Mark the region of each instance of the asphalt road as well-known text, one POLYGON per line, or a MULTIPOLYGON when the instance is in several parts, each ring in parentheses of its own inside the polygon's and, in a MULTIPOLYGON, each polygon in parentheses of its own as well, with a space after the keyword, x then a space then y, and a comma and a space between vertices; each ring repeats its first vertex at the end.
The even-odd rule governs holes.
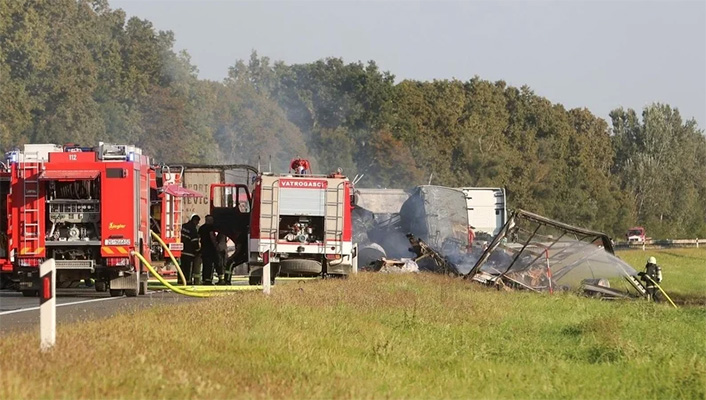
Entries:
MULTIPOLYGON (((112 297, 106 292, 97 292, 92 288, 81 287, 74 289, 57 289, 57 324, 106 318, 121 312, 130 312, 159 305, 178 304, 206 300, 174 293, 166 290, 148 291, 147 295, 134 297, 112 297)), ((16 332, 35 330, 39 331, 39 297, 25 297, 18 291, 8 289, 0 291, 0 335, 16 332)), ((241 276, 234 276, 232 285, 240 288, 224 287, 215 287, 215 289, 259 290, 248 285, 247 277, 241 276)), ((278 285, 296 282, 300 283, 313 278, 277 278, 278 285)))
MULTIPOLYGON (((81 288, 79 289, 57 289, 57 324, 110 317, 119 312, 128 312, 163 304, 176 304, 202 300, 165 291, 149 291, 147 295, 135 297, 111 297, 106 293, 99 293, 90 288, 81 288)), ((0 335, 14 332, 34 330, 39 330, 39 298, 23 297, 21 293, 10 290, 0 290, 0 335)))

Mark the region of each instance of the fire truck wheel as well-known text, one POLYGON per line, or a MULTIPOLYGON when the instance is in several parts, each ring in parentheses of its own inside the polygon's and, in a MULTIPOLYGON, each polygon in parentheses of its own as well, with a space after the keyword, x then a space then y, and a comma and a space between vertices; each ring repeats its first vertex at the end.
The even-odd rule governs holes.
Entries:
POLYGON ((121 289, 111 289, 109 290, 111 298, 112 297, 119 297, 123 295, 123 290, 121 289))
POLYGON ((136 297, 138 294, 138 289, 125 289, 124 292, 127 297, 136 297))
POLYGON ((24 297, 34 297, 38 296, 38 290, 22 290, 21 292, 24 297))
POLYGON ((99 292, 106 292, 108 289, 107 282, 103 281, 96 281, 95 286, 96 291, 99 292))
POLYGON ((321 263, 315 260, 295 259, 289 260, 281 260, 280 263, 281 269, 281 273, 304 274, 320 274, 322 271, 322 267, 321 263))

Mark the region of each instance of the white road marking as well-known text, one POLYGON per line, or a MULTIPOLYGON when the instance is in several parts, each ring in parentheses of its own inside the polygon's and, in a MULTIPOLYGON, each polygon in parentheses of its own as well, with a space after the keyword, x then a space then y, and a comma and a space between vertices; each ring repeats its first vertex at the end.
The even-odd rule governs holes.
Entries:
MULTIPOLYGON (((79 304, 93 302, 112 300, 116 300, 124 297, 109 297, 111 298, 106 298, 92 299, 72 302, 57 304, 56 307, 66 306, 79 304)), ((41 307, 38 306, 34 307, 22 308, 20 309, 0 312, 0 316, 27 311, 37 310, 41 307)))

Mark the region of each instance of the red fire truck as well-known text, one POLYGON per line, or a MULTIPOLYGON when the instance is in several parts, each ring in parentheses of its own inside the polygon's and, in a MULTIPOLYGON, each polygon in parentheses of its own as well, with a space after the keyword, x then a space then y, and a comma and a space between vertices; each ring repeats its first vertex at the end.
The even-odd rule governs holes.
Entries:
POLYGON ((11 233, 9 226, 9 198, 10 176, 10 172, 8 164, 2 163, 0 167, 0 289, 5 287, 10 284, 12 280, 13 266, 10 260, 10 249, 11 245, 9 233, 11 233))
POLYGON ((357 254, 352 239, 352 222, 353 192, 351 182, 339 172, 328 175, 312 175, 308 161, 295 159, 291 162, 290 174, 261 173, 258 177, 253 191, 249 233, 249 254, 250 284, 260 284, 262 279, 263 254, 269 251, 273 270, 272 277, 278 275, 311 276, 346 276, 357 268, 357 254))
POLYGON ((146 290, 147 277, 144 269, 131 253, 134 249, 150 259, 150 183, 155 172, 150 166, 149 159, 136 146, 101 144, 94 148, 84 148, 77 146, 39 145, 25 145, 24 151, 9 152, 7 158, 10 178, 8 201, 9 261, 13 263, 22 293, 27 296, 35 296, 38 288, 38 266, 45 258, 55 258, 57 268, 57 287, 72 287, 87 279, 94 278, 97 291, 109 291, 112 296, 123 295, 134 296, 146 290))

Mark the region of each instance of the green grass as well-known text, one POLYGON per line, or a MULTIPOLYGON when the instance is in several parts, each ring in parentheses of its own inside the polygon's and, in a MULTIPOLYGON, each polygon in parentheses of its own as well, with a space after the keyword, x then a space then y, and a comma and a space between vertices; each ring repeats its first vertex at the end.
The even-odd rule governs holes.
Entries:
POLYGON ((270 298, 258 293, 241 293, 176 307, 161 307, 99 321, 60 326, 56 348, 50 354, 39 354, 37 333, 7 336, 0 343, 0 399, 27 398, 486 398, 704 398, 706 394, 706 307, 675 308, 643 301, 607 302, 566 294, 550 296, 523 292, 510 293, 486 289, 466 281, 433 275, 391 275, 362 273, 347 280, 329 280, 276 286, 270 298))
POLYGON ((706 248, 674 248, 672 249, 646 250, 625 250, 616 252, 616 255, 627 262, 639 271, 643 271, 647 260, 650 256, 654 256, 662 269, 663 277, 662 287, 674 300, 684 304, 706 305, 706 248))

